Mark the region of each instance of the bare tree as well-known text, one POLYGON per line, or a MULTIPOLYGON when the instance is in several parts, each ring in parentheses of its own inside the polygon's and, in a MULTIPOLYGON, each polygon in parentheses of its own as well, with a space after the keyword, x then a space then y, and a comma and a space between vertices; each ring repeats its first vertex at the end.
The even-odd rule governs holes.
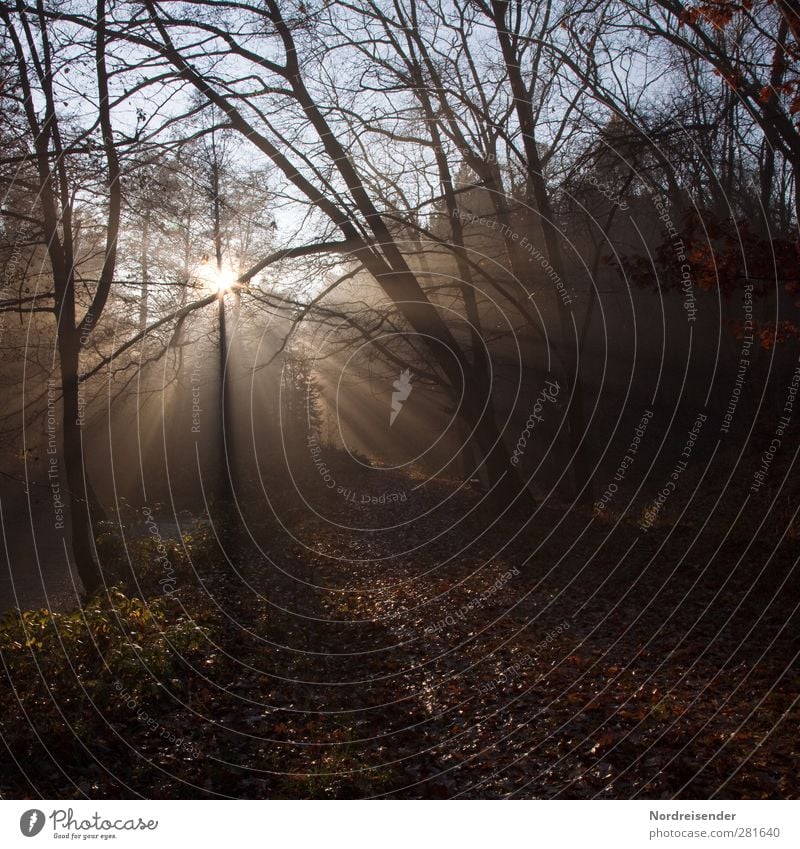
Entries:
MULTIPOLYGON (((87 591, 94 591, 101 583, 101 575, 94 556, 90 509, 92 497, 84 469, 79 388, 81 350, 88 344, 107 303, 115 272, 121 208, 120 159, 112 125, 112 107, 107 66, 106 2, 99 0, 95 12, 95 25, 91 43, 81 43, 77 32, 69 39, 62 30, 55 38, 42 3, 31 9, 20 3, 1 3, 0 16, 16 57, 16 82, 19 87, 19 99, 32 148, 29 155, 37 201, 36 211, 52 274, 61 388, 63 453, 71 521, 72 547, 78 572, 87 591), (92 188, 105 198, 103 213, 104 245, 97 281, 87 302, 79 295, 80 259, 78 254, 79 224, 76 220, 76 205, 87 176, 85 152, 101 156, 104 166, 92 188), (93 99, 96 112, 88 127, 75 129, 72 122, 62 113, 63 77, 71 60, 66 55, 91 50, 95 73, 93 99)), ((24 304, 6 304, 5 309, 26 309, 24 304)))
POLYGON ((735 118, 734 102, 738 104, 751 122, 759 128, 764 137, 763 162, 760 175, 762 200, 766 209, 770 208, 774 186, 776 153, 789 165, 794 179, 794 203, 795 221, 800 220, 800 187, 797 175, 800 168, 800 129, 794 116, 800 104, 800 30, 796 5, 786 2, 748 4, 733 0, 689 6, 676 0, 654 0, 650 2, 626 1, 630 13, 626 21, 631 30, 642 32, 646 37, 666 42, 688 56, 691 62, 704 64, 725 84, 726 120, 735 118))
POLYGON ((475 384, 463 378, 473 370, 473 365, 419 282, 395 236, 388 216, 377 207, 357 164, 345 146, 317 89, 313 92, 306 80, 309 63, 295 40, 304 33, 303 15, 286 18, 277 3, 269 2, 261 9, 231 9, 226 26, 206 21, 200 13, 193 20, 171 14, 170 8, 146 2, 151 30, 137 39, 168 61, 179 75, 225 116, 230 126, 268 157, 301 198, 339 230, 354 260, 367 269, 412 328, 428 340, 429 354, 446 380, 463 396, 461 412, 480 447, 494 484, 512 497, 520 492, 502 438, 475 384), (230 55, 250 64, 263 92, 281 100, 286 120, 301 118, 305 128, 299 137, 287 125, 283 130, 267 116, 256 97, 243 95, 235 78, 221 79, 219 68, 212 77, 203 66, 204 58, 217 58, 230 55), (235 37, 243 14, 256 15, 269 43, 253 51, 248 39, 235 37), (203 57, 182 40, 189 29, 203 34, 203 57), (318 146, 312 159, 309 155, 311 130, 318 146), (266 58, 277 53, 283 54, 280 60, 266 58))

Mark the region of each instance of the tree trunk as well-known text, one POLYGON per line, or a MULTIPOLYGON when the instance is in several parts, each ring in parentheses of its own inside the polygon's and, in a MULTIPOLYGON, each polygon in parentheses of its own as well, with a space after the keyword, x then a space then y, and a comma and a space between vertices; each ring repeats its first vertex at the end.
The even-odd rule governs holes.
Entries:
POLYGON ((142 332, 146 329, 148 320, 149 298, 149 263, 150 229, 151 213, 149 209, 145 212, 142 227, 142 242, 140 260, 142 278, 141 283, 141 296, 139 308, 139 331, 142 332))
MULTIPOLYGON (((521 132, 527 165, 528 182, 537 208, 549 263, 559 281, 565 286, 565 266, 559 241, 560 237, 544 176, 540 157, 535 138, 535 119, 526 84, 522 76, 520 60, 506 25, 508 0, 492 0, 493 19, 511 89, 521 132)), ((559 315, 563 348, 564 378, 570 397, 567 410, 567 420, 575 481, 573 495, 582 502, 589 503, 593 500, 590 467, 586 450, 583 390, 577 367, 576 347, 579 341, 573 338, 574 320, 561 295, 558 291, 555 295, 559 315)))
POLYGON ((79 359, 80 341, 76 331, 59 333, 59 346, 63 412, 63 447, 70 517, 73 555, 79 576, 87 593, 92 595, 102 584, 102 573, 95 558, 92 524, 82 446, 82 432, 79 402, 79 359))

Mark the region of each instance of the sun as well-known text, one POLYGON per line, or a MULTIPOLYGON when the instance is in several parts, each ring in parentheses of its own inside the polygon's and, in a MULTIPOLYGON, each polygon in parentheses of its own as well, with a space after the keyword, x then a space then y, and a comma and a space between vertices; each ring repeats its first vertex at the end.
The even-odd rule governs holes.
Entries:
POLYGON ((207 262, 201 262, 198 276, 200 277, 205 288, 213 293, 221 295, 228 293, 237 285, 238 275, 228 267, 218 268, 207 262))
POLYGON ((237 275, 232 271, 224 269, 217 270, 215 269, 210 278, 209 285, 212 291, 222 294, 226 293, 232 290, 236 284, 237 280, 237 275))

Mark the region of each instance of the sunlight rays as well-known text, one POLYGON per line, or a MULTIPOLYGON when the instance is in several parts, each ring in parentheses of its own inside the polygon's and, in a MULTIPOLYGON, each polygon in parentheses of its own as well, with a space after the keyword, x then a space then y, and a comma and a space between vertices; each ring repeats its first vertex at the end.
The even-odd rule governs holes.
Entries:
POLYGON ((196 275, 204 287, 209 293, 214 294, 223 295, 233 290, 237 285, 238 275, 230 266, 226 265, 219 267, 208 261, 202 261, 199 266, 196 275))

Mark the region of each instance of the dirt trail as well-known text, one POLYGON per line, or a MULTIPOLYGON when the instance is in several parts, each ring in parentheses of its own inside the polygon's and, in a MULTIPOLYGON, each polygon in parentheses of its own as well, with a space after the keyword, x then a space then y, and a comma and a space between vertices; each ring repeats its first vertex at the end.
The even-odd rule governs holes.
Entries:
MULTIPOLYGON (((632 798, 795 797, 800 794, 798 762, 797 582, 786 581, 795 565, 796 547, 763 545, 750 529, 722 541, 689 525, 653 527, 645 536, 634 523, 593 522, 586 513, 541 504, 491 527, 492 513, 474 511, 480 495, 440 480, 405 502, 381 505, 334 499, 323 518, 297 506, 291 525, 248 523, 257 541, 231 547, 237 554, 226 568, 211 556, 200 587, 186 589, 204 620, 204 635, 170 673, 148 682, 140 654, 131 654, 130 687, 140 687, 133 705, 118 697, 101 673, 86 695, 63 669, 53 691, 29 694, 43 743, 31 743, 28 714, 10 712, 3 730, 37 790, 50 796, 255 797, 283 798, 414 797, 632 798), (53 698, 75 725, 76 740, 65 734, 53 698), (444 506, 416 522, 418 512, 439 504, 444 506), (165 742, 164 732, 184 740, 181 746, 165 742), (51 756, 75 784, 55 772, 51 756)), ((24 796, 28 789, 12 762, 0 766, 0 793, 24 796)), ((166 648, 157 645, 148 663, 161 663, 166 648)), ((397 476, 396 492, 415 483, 397 476)))
MULTIPOLYGON (((664 548, 667 532, 655 533, 629 563, 620 554, 630 547, 630 529, 606 546, 607 561, 585 564, 598 542, 589 540, 567 558, 546 547, 529 561, 537 537, 529 530, 504 551, 510 525, 486 535, 462 552, 462 532, 444 533, 441 542, 414 550, 409 529, 365 535, 318 520, 309 520, 302 529, 302 544, 289 551, 290 576, 250 564, 266 598, 291 612, 280 612, 258 600, 250 615, 269 619, 274 640, 292 643, 275 666, 285 680, 274 694, 284 707, 275 725, 287 736, 275 763, 313 783, 317 795, 587 797, 737 795, 770 757, 787 765, 780 792, 790 795, 798 789, 797 773, 779 742, 789 715, 797 717, 797 674, 785 666, 793 648, 786 606, 764 609, 758 593, 747 616, 752 581, 698 580, 695 567, 673 580, 652 553, 664 548), (756 620, 761 624, 755 646, 743 647, 740 637, 756 620), (720 608, 736 610, 743 614, 720 631, 720 608)), ((474 495, 457 496, 450 510, 451 523, 473 504, 474 495)), ((350 508, 339 516, 344 524, 359 525, 358 511, 350 508)), ((385 510, 386 520, 402 518, 402 509, 385 510)), ((370 508, 368 519, 377 525, 381 518, 370 508)))

